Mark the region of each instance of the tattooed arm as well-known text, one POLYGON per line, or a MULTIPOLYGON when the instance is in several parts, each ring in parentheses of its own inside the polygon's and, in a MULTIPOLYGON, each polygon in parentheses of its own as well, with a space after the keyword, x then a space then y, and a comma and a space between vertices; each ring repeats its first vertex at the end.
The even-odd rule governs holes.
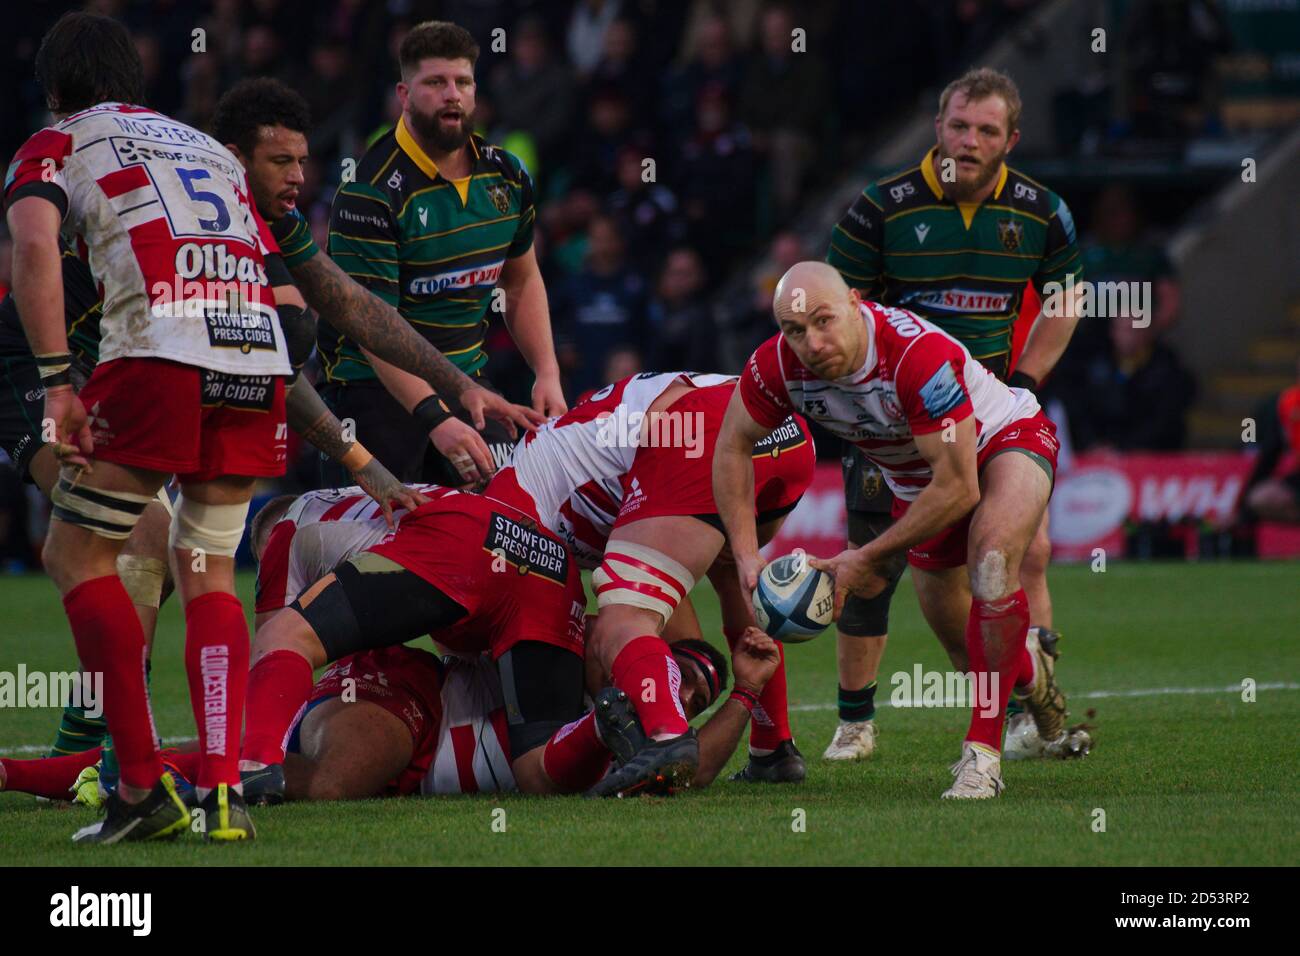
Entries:
POLYGON ((394 527, 391 502, 395 502, 408 510, 412 510, 428 500, 417 491, 406 487, 359 443, 345 434, 343 425, 326 406, 310 383, 300 376, 286 396, 286 414, 289 426, 311 444, 332 459, 344 465, 356 481, 381 507, 389 528, 394 527))
POLYGON ((515 425, 530 430, 545 419, 528 409, 510 403, 474 382, 420 335, 394 308, 364 288, 345 273, 323 253, 319 253, 291 269, 293 277, 308 303, 337 329, 383 360, 426 381, 438 395, 455 397, 469 413, 476 427, 482 427, 485 415, 503 422, 513 434, 515 425))

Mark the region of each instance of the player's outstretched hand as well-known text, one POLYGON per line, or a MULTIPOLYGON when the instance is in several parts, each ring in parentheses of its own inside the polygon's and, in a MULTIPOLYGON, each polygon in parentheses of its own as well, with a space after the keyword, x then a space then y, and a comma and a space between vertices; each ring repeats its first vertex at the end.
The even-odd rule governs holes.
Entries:
POLYGON ((75 467, 88 474, 93 471, 88 458, 93 452, 93 443, 86 411, 83 404, 70 385, 63 385, 47 389, 44 404, 43 427, 53 426, 53 452, 61 464, 75 467))
POLYGON ((852 594, 864 599, 869 599, 881 593, 888 585, 888 579, 879 573, 876 565, 864 549, 848 549, 832 558, 824 559, 809 556, 807 560, 810 567, 830 574, 835 582, 835 594, 834 619, 839 620, 845 598, 852 594))
POLYGON ((557 417, 564 414, 568 409, 564 396, 558 372, 552 375, 537 377, 531 392, 533 410, 548 418, 557 417))
POLYGON ((481 386, 473 385, 458 395, 458 400, 470 416, 475 428, 480 430, 485 426, 487 416, 504 424, 512 438, 518 438, 518 427, 531 432, 546 420, 545 416, 532 409, 508 402, 504 397, 481 386))
POLYGON ((392 529, 396 527, 393 515, 393 502, 410 512, 430 500, 417 490, 404 485, 376 458, 372 457, 370 461, 352 474, 354 480, 381 508, 388 527, 392 529))
POLYGON ((745 688, 756 694, 761 692, 780 664, 779 649, 772 638, 756 626, 749 625, 736 643, 732 653, 732 662, 736 686, 745 688))

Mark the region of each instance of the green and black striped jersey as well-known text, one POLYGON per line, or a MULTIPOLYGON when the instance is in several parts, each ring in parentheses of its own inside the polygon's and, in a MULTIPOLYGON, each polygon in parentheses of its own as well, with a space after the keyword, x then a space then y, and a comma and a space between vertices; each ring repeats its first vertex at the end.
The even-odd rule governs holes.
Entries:
POLYGON ((1049 189, 1004 165, 994 192, 980 204, 956 203, 945 196, 932 167, 933 148, 918 165, 867 186, 832 232, 827 260, 865 298, 914 311, 959 339, 975 357, 1001 377, 1007 376, 1013 329, 1028 279, 1041 292, 1045 283, 1082 279, 1082 263, 1072 216, 1064 201, 1049 189))
POLYGON ((311 232, 310 225, 296 208, 291 210, 281 219, 269 223, 270 230, 280 248, 281 256, 286 266, 292 269, 308 261, 320 251, 311 232))
MULTIPOLYGON (((358 164, 355 179, 340 186, 333 203, 329 240, 330 257, 350 276, 395 307, 427 339, 463 371, 472 374, 487 362, 483 347, 493 293, 506 260, 526 253, 532 245, 535 212, 532 181, 517 156, 471 136, 471 176, 455 181, 445 179, 400 120, 396 128, 375 141, 358 164)), ((322 321, 319 326, 318 347, 327 380, 340 383, 376 378, 358 345, 322 321)))
MULTIPOLYGON (((98 361, 101 336, 102 303, 98 287, 89 268, 71 248, 63 246, 61 259, 66 329, 69 351, 85 372, 93 369, 98 361)), ((0 356, 30 356, 30 347, 26 338, 12 292, 0 304, 0 356)))

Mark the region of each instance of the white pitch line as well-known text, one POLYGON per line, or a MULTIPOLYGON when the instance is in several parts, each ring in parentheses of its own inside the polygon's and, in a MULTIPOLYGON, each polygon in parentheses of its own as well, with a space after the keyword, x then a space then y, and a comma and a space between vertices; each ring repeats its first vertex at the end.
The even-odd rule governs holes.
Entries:
MULTIPOLYGON (((1174 687, 1121 690, 1104 690, 1076 693, 1068 696, 1078 699, 1132 698, 1239 693, 1243 688, 1239 684, 1223 687, 1174 687)), ((49 745, 20 745, 12 747, 0 746, 0 754, 46 753, 49 745)), ((1265 682, 1256 685, 1256 691, 1289 690, 1300 690, 1300 683, 1290 682, 1265 682)), ((788 709, 793 712, 812 712, 837 710, 836 703, 793 705, 788 709)), ((914 698, 906 705, 897 709, 922 708, 929 706, 918 699, 914 698)), ((168 747, 186 743, 193 742, 197 738, 180 738, 165 742, 168 747)), ((967 702, 945 699, 945 706, 965 706, 967 702)), ((882 701, 882 706, 894 706, 887 701, 882 701)))
MULTIPOLYGON (((1103 690, 1067 694, 1068 699, 1142 698, 1147 697, 1240 693, 1242 689, 1240 684, 1223 687, 1173 687, 1120 690, 1103 690)), ((1256 691, 1275 690, 1300 690, 1300 683, 1290 682, 1268 682, 1255 684, 1256 691)), ((807 712, 837 710, 837 704, 823 703, 790 706, 790 711, 807 712)), ((913 698, 897 709, 920 708, 934 705, 925 703, 919 698, 913 698)), ((969 702, 946 699, 945 706, 964 706, 969 702)), ((893 706, 887 699, 883 699, 880 706, 893 706)))
MULTIPOLYGON (((47 754, 50 748, 49 744, 33 745, 29 744, 11 747, 0 745, 0 754, 7 755, 11 754, 34 753, 47 754)), ((182 744, 195 742, 198 738, 177 738, 164 741, 164 747, 175 747, 182 744)))

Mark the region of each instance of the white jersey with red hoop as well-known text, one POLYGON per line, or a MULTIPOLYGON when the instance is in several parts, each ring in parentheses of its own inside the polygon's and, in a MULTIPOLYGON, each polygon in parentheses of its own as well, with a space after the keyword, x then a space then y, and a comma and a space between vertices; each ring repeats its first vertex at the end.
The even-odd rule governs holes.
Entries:
POLYGON ((446 657, 441 693, 443 715, 434 760, 421 783, 421 794, 432 795, 512 791, 517 788, 510 764, 508 730, 503 693, 495 664, 486 655, 476 658, 446 657))
POLYGON ((861 369, 836 380, 822 380, 799 360, 782 333, 765 342, 752 355, 741 378, 740 391, 747 410, 764 427, 776 426, 793 410, 854 444, 879 466, 891 490, 902 500, 914 500, 933 477, 930 465, 919 453, 914 435, 932 433, 974 415, 979 451, 997 432, 1011 422, 1035 415, 1041 408, 1030 390, 1008 387, 971 356, 963 345, 933 324, 908 311, 873 303, 862 303, 861 316, 868 325, 868 353, 861 369))
POLYGON ((64 210, 62 231, 87 261, 103 295, 101 363, 125 357, 153 357, 236 375, 287 375, 291 371, 265 266, 265 255, 279 250, 251 201, 246 172, 232 154, 212 137, 157 112, 137 106, 107 102, 73 115, 33 135, 17 153, 5 179, 6 202, 42 194, 64 210))
POLYGON ((622 480, 633 464, 638 445, 632 439, 653 403, 674 383, 680 382, 701 388, 736 380, 734 376, 673 372, 640 374, 601 389, 563 415, 544 424, 517 444, 507 469, 531 502, 506 501, 534 514, 546 528, 566 542, 582 569, 597 568, 626 493, 622 480))
MULTIPOLYGON (((341 561, 378 543, 391 533, 379 505, 359 485, 336 489, 324 489, 305 493, 295 500, 271 532, 258 568, 256 612, 265 613, 288 606, 301 592, 334 569, 341 561)), ((431 498, 441 497, 452 490, 433 484, 408 485, 431 498)), ((398 505, 393 512, 395 522, 400 522, 407 512, 398 505)))

